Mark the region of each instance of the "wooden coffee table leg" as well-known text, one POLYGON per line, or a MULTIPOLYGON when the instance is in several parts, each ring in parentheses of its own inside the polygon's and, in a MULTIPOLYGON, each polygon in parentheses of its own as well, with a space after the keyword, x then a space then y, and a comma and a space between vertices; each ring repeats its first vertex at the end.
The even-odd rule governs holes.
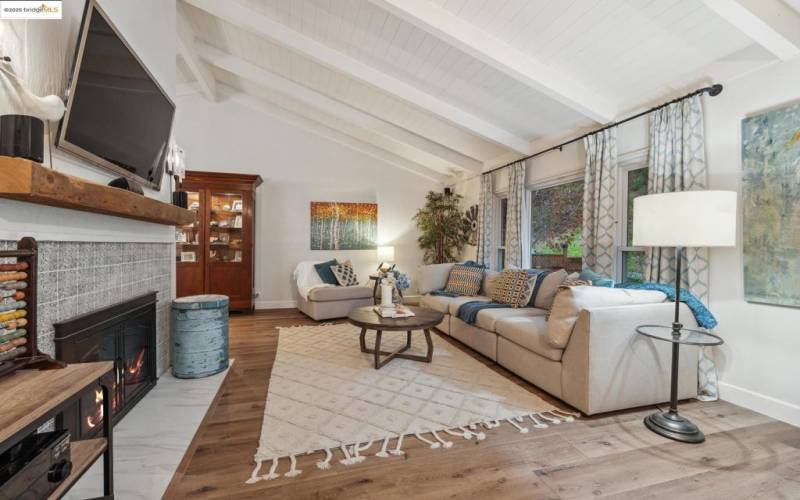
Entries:
POLYGON ((374 363, 375 369, 379 369, 381 365, 380 362, 380 348, 382 332, 381 330, 376 330, 376 337, 374 351, 374 363))
MULTIPOLYGON (((426 361, 430 363, 432 361, 433 351, 433 345, 429 329, 424 329, 424 333, 427 345, 427 350, 426 361)), ((409 334, 410 337, 410 331, 409 334)))
POLYGON ((367 329, 362 327, 359 339, 360 343, 360 348, 361 352, 367 352, 365 337, 365 336, 367 329))

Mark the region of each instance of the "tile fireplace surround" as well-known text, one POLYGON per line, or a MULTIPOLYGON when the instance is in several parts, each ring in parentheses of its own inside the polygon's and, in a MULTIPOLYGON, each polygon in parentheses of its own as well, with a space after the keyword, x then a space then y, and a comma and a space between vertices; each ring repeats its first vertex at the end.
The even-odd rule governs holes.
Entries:
MULTIPOLYGON (((156 310, 157 342, 156 348, 157 374, 162 374, 169 367, 169 309, 171 298, 172 245, 165 243, 143 243, 38 241, 39 246, 38 327, 37 337, 41 351, 53 355, 55 350, 53 324, 150 291, 158 291, 158 301, 156 310)), ((15 241, 0 240, 0 250, 13 249, 17 246, 15 241)))

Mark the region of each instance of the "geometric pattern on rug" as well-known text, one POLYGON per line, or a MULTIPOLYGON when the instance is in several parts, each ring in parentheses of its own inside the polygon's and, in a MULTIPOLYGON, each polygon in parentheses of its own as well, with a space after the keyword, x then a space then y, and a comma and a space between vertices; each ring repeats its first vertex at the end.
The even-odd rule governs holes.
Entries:
MULTIPOLYGON (((435 448, 452 446, 451 436, 467 439, 486 437, 483 430, 497 427, 504 421, 526 434, 528 427, 541 428, 574 418, 433 334, 434 349, 432 363, 395 359, 379 370, 373 368, 373 355, 360 352, 359 341, 360 329, 347 323, 279 328, 278 350, 269 379, 268 392, 258 450, 255 456, 256 466, 248 483, 276 478, 279 459, 288 458, 290 462, 289 478, 300 473, 296 468, 296 454, 323 452, 325 457, 316 464, 321 468, 328 468, 335 453, 341 452, 340 464, 349 465, 365 460, 365 454, 372 445, 381 446, 376 456, 385 458, 389 454, 402 454, 403 436, 414 436, 435 448), (268 474, 259 475, 262 462, 272 460, 268 474), (397 439, 396 445, 389 449, 390 439, 397 439)), ((395 350, 405 344, 406 332, 383 332, 381 350, 395 350)), ((413 331, 411 352, 425 353, 426 347, 423 334, 413 331)), ((375 332, 367 332, 367 346, 374 346, 375 332)))

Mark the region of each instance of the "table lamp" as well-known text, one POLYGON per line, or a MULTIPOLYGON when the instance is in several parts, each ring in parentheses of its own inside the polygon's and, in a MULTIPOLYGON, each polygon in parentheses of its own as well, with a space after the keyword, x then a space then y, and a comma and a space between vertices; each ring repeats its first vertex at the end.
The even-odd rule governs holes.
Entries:
POLYGON ((392 269, 394 267, 392 264, 395 258, 394 246, 379 246, 377 249, 377 256, 380 263, 378 270, 385 273, 392 269))
POLYGON ((720 338, 702 331, 684 329, 679 319, 681 283, 681 258, 684 247, 717 247, 736 246, 736 231, 737 193, 728 191, 684 191, 641 196, 633 200, 633 245, 645 247, 674 247, 676 251, 675 304, 674 320, 671 326, 643 325, 637 328, 637 332, 658 339, 672 342, 672 361, 670 409, 666 412, 659 411, 646 417, 644 423, 649 429, 658 434, 678 441, 698 443, 706 439, 696 425, 677 413, 677 403, 679 350, 680 344, 699 345, 717 345, 723 342, 720 338), (667 335, 661 336, 654 329, 668 330, 667 335))

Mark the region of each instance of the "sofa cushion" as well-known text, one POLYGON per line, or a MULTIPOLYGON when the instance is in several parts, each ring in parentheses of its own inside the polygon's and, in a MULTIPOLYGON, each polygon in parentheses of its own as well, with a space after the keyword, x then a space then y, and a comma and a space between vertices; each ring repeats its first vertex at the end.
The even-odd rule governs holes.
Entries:
POLYGON ((455 316, 458 312, 458 308, 464 303, 474 301, 489 301, 489 297, 477 296, 465 296, 451 297, 427 294, 421 297, 420 300, 420 305, 424 307, 455 316))
POLYGON ((442 264, 424 265, 418 267, 417 286, 419 295, 424 295, 432 291, 444 289, 447 283, 450 272, 454 265, 453 263, 446 263, 442 264))
POLYGON ((580 312, 585 309, 604 307, 654 303, 664 302, 666 295, 660 291, 610 288, 589 286, 575 286, 560 289, 556 295, 550 313, 548 324, 548 340, 552 346, 562 349, 566 347, 580 312))
POLYGON ((487 269, 484 272, 484 276, 479 295, 489 297, 492 293, 494 289, 501 274, 500 272, 487 269))
POLYGON ((475 326, 491 332, 495 332, 496 324, 497 321, 504 318, 542 316, 547 312, 538 308, 525 308, 507 308, 485 309, 479 311, 476 317, 475 326))
POLYGON ((520 317, 502 318, 498 320, 495 325, 496 333, 502 337, 538 354, 554 361, 560 361, 564 350, 553 347, 548 341, 547 332, 548 327, 547 322, 542 315, 530 317, 520 317))
POLYGON ((366 286, 352 286, 342 287, 339 286, 335 287, 325 287, 313 288, 309 293, 309 301, 322 302, 348 300, 357 299, 372 298, 373 291, 372 287, 366 286))
POLYGON ((552 272, 545 277, 542 281, 534 301, 535 308, 546 309, 550 309, 553 302, 553 299, 559 287, 567 277, 568 274, 565 270, 562 269, 552 272))
POLYGON ((467 296, 474 296, 478 294, 480 290, 484 272, 483 268, 467 265, 458 264, 453 266, 450 272, 445 289, 446 292, 467 296))

